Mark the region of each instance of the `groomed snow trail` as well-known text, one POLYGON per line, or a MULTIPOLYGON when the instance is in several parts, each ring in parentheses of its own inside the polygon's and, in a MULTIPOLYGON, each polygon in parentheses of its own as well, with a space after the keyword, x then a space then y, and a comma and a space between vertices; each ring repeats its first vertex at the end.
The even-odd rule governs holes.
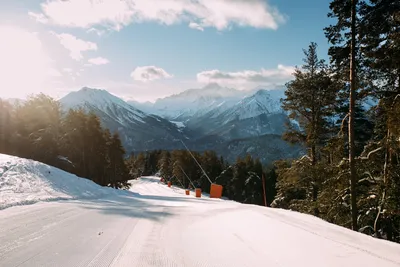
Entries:
POLYGON ((400 245, 371 238, 325 222, 314 217, 287 211, 271 209, 205 197, 198 199, 193 196, 186 196, 183 190, 178 188, 169 188, 159 182, 159 178, 144 177, 134 181, 131 191, 95 200, 71 200, 12 207, 0 211, 0 266, 73 266, 116 266, 143 267, 147 266, 224 267, 248 267, 339 266, 389 266, 400 266, 400 245))

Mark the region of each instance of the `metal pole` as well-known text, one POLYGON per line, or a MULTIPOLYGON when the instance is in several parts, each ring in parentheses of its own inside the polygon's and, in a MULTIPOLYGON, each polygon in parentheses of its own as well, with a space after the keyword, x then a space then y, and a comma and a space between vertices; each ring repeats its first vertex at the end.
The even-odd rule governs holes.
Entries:
POLYGON ((184 186, 180 180, 176 177, 175 177, 181 185, 182 187, 183 189, 184 187, 184 186))
POLYGON ((178 166, 182 171, 184 174, 188 179, 192 185, 195 190, 196 187, 192 182, 191 180, 179 164, 178 166))
POLYGON ((200 168, 211 184, 213 184, 213 183, 204 170, 198 162, 191 152, 187 147, 184 142, 180 139, 180 140, 190 154, 200 168))

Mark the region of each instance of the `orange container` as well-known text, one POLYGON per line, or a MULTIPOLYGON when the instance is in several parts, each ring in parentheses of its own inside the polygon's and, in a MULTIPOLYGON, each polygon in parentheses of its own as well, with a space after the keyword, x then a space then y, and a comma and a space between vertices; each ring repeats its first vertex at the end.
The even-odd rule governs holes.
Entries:
POLYGON ((196 188, 195 191, 195 196, 198 198, 202 197, 201 196, 201 188, 196 188))
POLYGON ((223 186, 216 184, 211 184, 210 193, 210 198, 221 198, 222 196, 223 186))
POLYGON ((172 184, 169 180, 168 185, 168 187, 171 187, 172 184))
POLYGON ((185 191, 186 195, 190 195, 190 191, 188 189, 186 190, 185 191))

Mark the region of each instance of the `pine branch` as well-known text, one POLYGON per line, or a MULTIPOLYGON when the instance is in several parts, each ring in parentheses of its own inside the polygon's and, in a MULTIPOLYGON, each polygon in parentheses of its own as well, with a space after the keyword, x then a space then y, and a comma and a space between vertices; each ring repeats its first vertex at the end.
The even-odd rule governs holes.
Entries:
POLYGON ((380 147, 372 151, 370 151, 366 157, 358 157, 358 159, 365 160, 369 160, 370 156, 378 152, 384 148, 382 147, 380 147))
POLYGON ((343 119, 341 125, 340 130, 338 134, 338 137, 343 136, 343 132, 344 124, 345 120, 349 117, 349 113, 347 113, 345 117, 343 119))

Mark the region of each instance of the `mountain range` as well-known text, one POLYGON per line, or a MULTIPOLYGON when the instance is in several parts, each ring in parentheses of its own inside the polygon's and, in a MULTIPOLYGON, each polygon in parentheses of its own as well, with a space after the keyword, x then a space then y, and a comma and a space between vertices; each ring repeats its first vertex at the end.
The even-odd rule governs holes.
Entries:
POLYGON ((112 132, 118 132, 122 142, 127 152, 152 150, 155 149, 172 149, 176 147, 176 143, 182 138, 186 139, 189 138, 177 125, 159 116, 146 113, 138 109, 121 99, 105 90, 97 89, 93 89, 85 87, 78 91, 70 93, 60 100, 62 108, 66 111, 70 109, 83 108, 84 110, 94 112, 100 119, 103 126, 107 128, 112 132))
POLYGON ((64 111, 71 109, 82 108, 95 113, 100 119, 103 126, 114 132, 118 132, 125 148, 128 153, 135 153, 159 149, 171 150, 176 149, 184 149, 181 139, 193 151, 213 150, 231 162, 248 154, 258 157, 262 162, 267 164, 278 159, 296 157, 303 152, 302 147, 290 145, 280 138, 285 128, 285 124, 288 120, 287 116, 280 106, 280 100, 284 95, 284 89, 266 90, 259 88, 249 91, 243 91, 222 87, 217 84, 210 84, 203 88, 187 90, 181 93, 160 99, 153 103, 141 103, 133 101, 127 102, 105 90, 85 87, 78 91, 72 92, 59 100, 64 111))

